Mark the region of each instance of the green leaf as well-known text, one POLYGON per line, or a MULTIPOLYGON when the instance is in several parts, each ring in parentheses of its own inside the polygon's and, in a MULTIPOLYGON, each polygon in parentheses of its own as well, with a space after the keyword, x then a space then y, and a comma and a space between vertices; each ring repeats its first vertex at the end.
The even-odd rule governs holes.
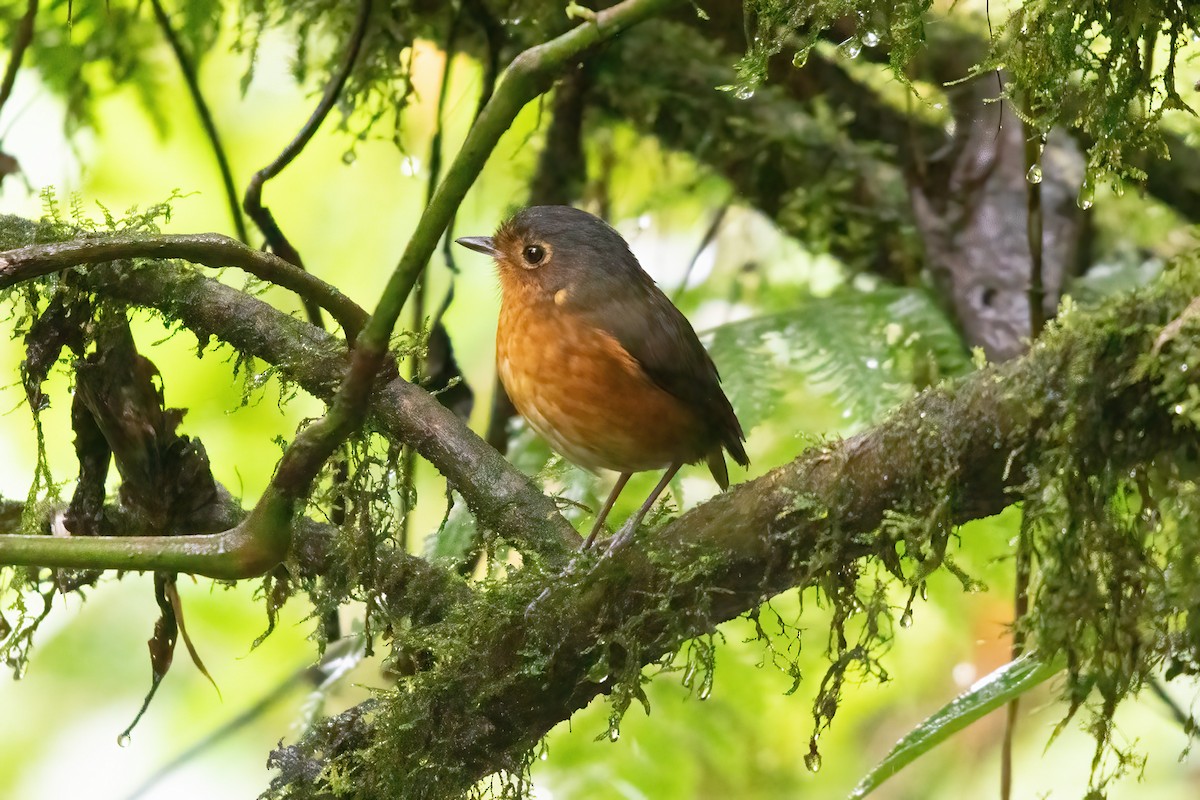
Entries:
POLYGON ((956 733, 989 713, 1023 694, 1057 674, 1064 666, 1062 657, 1046 662, 1039 660, 1036 653, 1030 653, 997 669, 924 721, 898 742, 891 751, 855 788, 849 796, 849 800, 860 800, 870 794, 894 774, 956 733))
POLYGON ((788 311, 725 324, 709 332, 709 351, 720 370, 726 391, 746 430, 767 418, 785 393, 800 381, 834 397, 848 418, 865 424, 874 421, 918 390, 947 377, 964 374, 972 370, 969 355, 950 321, 923 289, 886 287, 868 291, 847 291, 824 298, 811 299, 788 311))

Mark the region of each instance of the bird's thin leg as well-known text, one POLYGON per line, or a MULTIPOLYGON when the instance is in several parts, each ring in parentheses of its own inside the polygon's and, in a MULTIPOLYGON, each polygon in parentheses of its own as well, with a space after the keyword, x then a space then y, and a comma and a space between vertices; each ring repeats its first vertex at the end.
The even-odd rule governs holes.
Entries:
POLYGON ((607 552, 612 552, 626 543, 632 538, 638 526, 681 467, 681 463, 671 464, 649 496, 636 513, 630 517, 610 542, 607 552))
POLYGON ((604 521, 614 504, 617 498, 630 478, 632 473, 625 472, 620 474, 604 505, 597 515, 590 533, 580 549, 585 550, 591 547, 598 533, 602 529, 604 521))

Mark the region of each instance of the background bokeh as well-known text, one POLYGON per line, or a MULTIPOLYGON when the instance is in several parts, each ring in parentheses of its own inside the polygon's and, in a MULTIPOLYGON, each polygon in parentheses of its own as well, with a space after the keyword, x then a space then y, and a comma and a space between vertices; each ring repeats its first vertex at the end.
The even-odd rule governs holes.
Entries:
MULTIPOLYGON (((775 637, 775 648, 799 647, 803 679, 796 693, 744 619, 720 627, 712 694, 703 700, 683 686, 681 671, 659 676, 647 686, 651 715, 633 707, 612 743, 603 699, 554 730, 533 774, 539 798, 822 798, 843 796, 905 731, 1008 658, 1007 624, 1011 616, 1011 546, 1019 515, 1012 510, 963 528, 954 558, 987 589, 970 593, 943 572, 930 579, 928 602, 916 602, 912 627, 899 628, 885 661, 891 680, 852 686, 832 728, 821 735, 822 769, 806 770, 812 696, 823 672, 827 621, 819 597, 784 595, 771 602, 779 617, 803 630, 801 638, 775 637)), ((266 786, 265 756, 280 739, 291 739, 312 707, 312 685, 296 675, 315 658, 310 610, 294 599, 265 643, 251 647, 268 622, 253 581, 231 588, 206 580, 180 582, 189 632, 221 690, 219 696, 181 653, 127 747, 116 744, 150 684, 146 643, 157 615, 149 576, 108 577, 81 599, 68 597, 42 627, 27 674, 0 682, 0 798, 128 798, 166 763, 280 687, 278 702, 145 790, 144 798, 252 797, 266 786)), ((66 138, 62 107, 30 70, 20 73, 3 134, 4 149, 19 160, 25 177, 4 180, 0 210, 36 217, 42 212, 38 191, 52 185, 60 198, 77 196, 88 213, 147 205, 181 189, 167 232, 232 231, 210 152, 165 46, 161 49, 160 128, 132 89, 117 88, 96 105, 97 127, 66 138)), ((414 52, 416 102, 407 112, 402 149, 386 140, 355 141, 331 119, 292 168, 268 186, 265 199, 311 269, 370 308, 422 209, 442 53, 427 43, 414 52)), ((280 451, 273 438, 289 437, 300 420, 320 412, 318 403, 303 395, 280 407, 273 380, 251 393, 231 374, 233 352, 212 346, 198 359, 196 340, 145 317, 135 327, 141 347, 163 371, 167 404, 189 408, 183 430, 205 442, 217 479, 250 504, 266 484, 280 451)), ((734 204, 715 242, 703 252, 679 301, 700 330, 757 314, 792 309, 853 286, 834 260, 810 255, 778 234, 767 220, 734 204)), ((603 135, 618 164, 612 175, 613 219, 656 280, 673 293, 715 210, 732 198, 728 186, 618 125, 603 135)), ((311 111, 317 85, 297 86, 288 66, 294 49, 285 35, 268 33, 246 94, 238 90, 247 62, 224 38, 204 62, 201 79, 240 181, 271 160, 311 111)), ((809 380, 801 363, 750 435, 751 470, 734 480, 764 473, 820 439, 847 434, 867 422, 821 379, 809 380)), ((1051 731, 1065 712, 1048 689, 1026 698, 1016 758, 1017 798, 1082 796, 1093 742, 1072 725, 1047 748, 1051 731)), ((1000 711, 954 738, 889 783, 879 797, 932 799, 995 796, 1003 721, 1000 711)), ((1148 757, 1143 779, 1114 785, 1109 797, 1151 800, 1195 797, 1200 790, 1200 766, 1184 757, 1188 738, 1150 694, 1118 714, 1118 735, 1148 757)), ((498 300, 495 279, 484 258, 463 252, 447 323, 466 376, 477 393, 474 427, 485 424, 498 300)), ((536 105, 524 110, 458 214, 459 234, 487 233, 523 196, 540 144, 542 118, 536 105)), ((33 436, 18 379, 20 342, 0 344, 0 492, 11 499, 25 496, 34 461, 33 436)), ((67 380, 60 374, 49 384, 48 447, 59 480, 73 470, 67 380)), ((452 71, 446 147, 460 141, 480 87, 477 67, 464 59, 452 71)), ((352 704, 386 681, 370 658, 344 677, 322 701, 330 711, 352 704)), ((441 484, 428 468, 420 475, 416 532, 432 531, 441 517, 441 484)), ((692 470, 676 485, 676 500, 691 505, 715 491, 702 471, 692 470)), ((587 494, 605 487, 569 469, 557 468, 547 478, 587 494)), ((545 452, 524 434, 515 457, 534 471, 545 452)), ((438 256, 431 271, 431 296, 439 296, 449 278, 438 256)), ((1195 687, 1171 685, 1178 703, 1191 707, 1195 687)), ((654 478, 644 475, 624 497, 632 505, 654 478)), ((272 291, 271 301, 298 313, 294 297, 272 291)))

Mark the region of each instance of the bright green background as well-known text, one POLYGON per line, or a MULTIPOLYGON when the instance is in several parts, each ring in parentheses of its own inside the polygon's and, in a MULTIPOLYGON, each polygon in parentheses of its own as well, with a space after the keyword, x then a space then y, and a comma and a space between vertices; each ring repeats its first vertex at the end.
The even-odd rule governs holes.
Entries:
MULTIPOLYGON (((1016 513, 965 527, 958 559, 991 590, 970 594, 942 574, 931 581, 929 603, 918 603, 912 628, 900 629, 886 662, 892 681, 850 688, 834 726, 821 737, 823 768, 814 775, 805 769, 812 693, 822 674, 826 618, 815 597, 805 597, 801 689, 785 697, 790 679, 762 662, 768 655, 744 620, 722 626, 713 693, 705 702, 689 696, 676 672, 649 685, 652 715, 630 710, 617 743, 594 740, 607 731, 608 706, 601 700, 550 735, 547 759, 533 771, 539 798, 823 798, 843 796, 899 736, 966 686, 1007 660, 1006 624, 1011 614, 1009 549, 1016 513)), ((221 725, 313 658, 312 622, 302 601, 290 603, 274 636, 251 650, 267 619, 250 582, 231 591, 206 581, 180 583, 191 635, 221 689, 221 700, 180 652, 152 707, 124 749, 115 744, 150 682, 146 646, 157 614, 148 577, 106 578, 83 603, 71 596, 43 627, 28 675, 0 683, 0 798, 123 798, 168 759, 221 725)), ((416 56, 417 103, 407 116, 405 155, 383 140, 359 143, 352 165, 342 161, 351 139, 328 123, 290 171, 267 186, 265 199, 312 269, 369 308, 405 242, 423 203, 431 110, 443 59, 434 47, 422 46, 416 56)), ((169 232, 231 231, 211 156, 164 47, 160 56, 169 129, 159 136, 132 91, 117 91, 98 105, 101 128, 69 143, 61 137, 61 111, 29 72, 21 75, 11 107, 28 106, 5 139, 5 149, 21 161, 31 182, 119 210, 160 200, 177 188, 197 194, 177 202, 169 232)), ((245 408, 227 349, 211 350, 196 361, 194 339, 186 332, 160 344, 162 328, 147 321, 139 326, 141 346, 164 372, 168 404, 189 407, 183 430, 205 442, 218 479, 250 503, 262 489, 279 454, 273 436, 288 436, 300 419, 319 413, 319 405, 302 396, 280 412, 270 385, 245 408)), ((653 274, 670 289, 727 189, 623 130, 609 135, 620 165, 614 178, 615 220, 653 274)), ((685 305, 698 327, 836 288, 841 273, 829 259, 812 259, 749 212, 735 208, 695 281, 712 269, 705 289, 687 294, 685 305), (731 311, 726 299, 742 264, 752 259, 770 280, 769 293, 744 286, 746 302, 731 311)), ((202 79, 240 182, 269 161, 311 111, 314 87, 296 88, 287 72, 290 44, 270 36, 246 97, 236 88, 245 62, 219 48, 205 64, 202 79)), ((146 796, 166 798, 252 797, 266 785, 265 756, 279 739, 293 737, 309 687, 298 686, 267 714, 164 780, 146 796)), ((995 797, 1002 715, 996 713, 897 777, 877 795, 892 798, 995 797)), ((1026 700, 1016 767, 1018 798, 1082 796, 1092 743, 1073 726, 1046 751, 1042 750, 1063 709, 1044 692, 1026 700)), ((1194 762, 1177 763, 1186 738, 1152 697, 1119 713, 1120 734, 1149 756, 1144 782, 1118 784, 1112 798, 1194 798, 1200 790, 1200 772, 1194 762)), ((456 301, 446 320, 468 379, 477 392, 475 428, 486 416, 498 291, 489 264, 462 251, 456 301)), ((787 460, 816 439, 847 433, 851 421, 820 387, 795 383, 768 420, 750 433, 751 477, 787 460)), ((507 136, 458 216, 459 233, 486 233, 521 197, 539 145, 537 108, 530 107, 507 136)), ((24 497, 33 462, 30 419, 17 385, 1 393, 0 489, 6 497, 24 497)), ((51 385, 52 407, 45 419, 57 475, 68 478, 73 467, 66 381, 60 376, 51 385)), ((459 140, 478 91, 478 72, 463 61, 451 86, 449 147, 459 140)), ((367 661, 337 687, 327 702, 332 710, 362 700, 368 686, 384 684, 376 662, 367 661)), ((416 531, 432 530, 441 511, 437 478, 426 469, 416 531)), ((10 179, 0 199, 2 209, 37 216, 40 202, 10 179)), ((698 502, 715 489, 698 469, 681 482, 686 503, 698 502)), ((17 382, 20 348, 0 345, 0 383, 17 382)), ((797 622, 798 598, 787 594, 773 603, 786 621, 797 622)), ((446 271, 435 262, 432 297, 439 297, 446 271)), ((632 504, 654 478, 646 475, 627 494, 632 504)), ((295 299, 279 291, 269 297, 294 312, 295 299)), ((1195 687, 1172 687, 1186 707, 1195 687)))

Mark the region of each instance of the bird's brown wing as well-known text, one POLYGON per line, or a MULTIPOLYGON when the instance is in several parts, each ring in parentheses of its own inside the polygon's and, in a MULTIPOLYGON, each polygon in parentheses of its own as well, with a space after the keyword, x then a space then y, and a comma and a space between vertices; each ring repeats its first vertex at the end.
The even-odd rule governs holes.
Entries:
POLYGON ((745 466, 749 461, 742 443, 745 438, 740 423, 720 386, 718 371, 686 318, 646 275, 644 282, 624 287, 621 293, 599 302, 594 297, 583 314, 589 323, 613 336, 638 363, 655 384, 694 408, 711 426, 716 438, 739 464, 745 466), (627 292, 636 296, 622 296, 627 292))

